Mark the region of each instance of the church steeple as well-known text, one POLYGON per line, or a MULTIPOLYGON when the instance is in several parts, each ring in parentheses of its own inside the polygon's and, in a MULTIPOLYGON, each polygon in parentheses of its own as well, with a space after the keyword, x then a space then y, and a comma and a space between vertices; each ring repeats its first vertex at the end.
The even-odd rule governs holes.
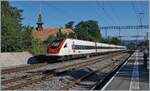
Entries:
POLYGON ((41 14, 39 14, 37 25, 37 29, 36 27, 37 31, 42 31, 43 30, 42 23, 43 25, 42 18, 41 14))

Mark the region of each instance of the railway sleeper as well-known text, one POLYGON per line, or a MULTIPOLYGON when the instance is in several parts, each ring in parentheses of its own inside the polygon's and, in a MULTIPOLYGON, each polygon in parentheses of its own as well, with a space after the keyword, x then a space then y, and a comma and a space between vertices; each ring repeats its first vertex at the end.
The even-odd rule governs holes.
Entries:
MULTIPOLYGON (((132 55, 125 55, 125 56, 120 58, 120 61, 124 61, 122 62, 117 66, 113 68, 115 69, 113 70, 107 74, 104 78, 104 79, 97 81, 95 85, 93 86, 91 86, 90 90, 98 90, 102 88, 107 82, 116 72, 123 64, 124 62, 125 64, 125 61, 132 55)), ((118 61, 119 61, 119 60, 118 59, 118 61)))
MULTIPOLYGON (((44 80, 46 78, 41 79, 44 80)), ((8 88, 7 87, 7 89, 8 89, 8 88)))
MULTIPOLYGON (((100 69, 94 71, 83 76, 81 78, 74 81, 67 85, 63 87, 64 90, 68 90, 68 89, 73 87, 75 85, 80 83, 81 81, 82 80, 83 80, 95 73, 100 72, 106 68, 115 66, 115 64, 114 63, 119 61, 114 61, 116 62, 113 62, 105 66, 100 69)), ((121 61, 120 59, 119 63, 121 61)))

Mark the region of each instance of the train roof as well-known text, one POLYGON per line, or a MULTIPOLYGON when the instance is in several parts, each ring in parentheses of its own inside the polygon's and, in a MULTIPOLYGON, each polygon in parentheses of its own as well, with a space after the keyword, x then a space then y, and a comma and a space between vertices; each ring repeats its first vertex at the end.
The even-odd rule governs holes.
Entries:
MULTIPOLYGON (((117 45, 104 43, 96 42, 106 46, 108 45, 114 47, 112 46, 119 47, 127 47, 125 46, 117 45)), ((76 39, 75 39, 74 40, 80 41, 91 42, 93 41, 82 40, 76 39)), ((65 38, 68 39, 72 39, 74 38, 65 38)))

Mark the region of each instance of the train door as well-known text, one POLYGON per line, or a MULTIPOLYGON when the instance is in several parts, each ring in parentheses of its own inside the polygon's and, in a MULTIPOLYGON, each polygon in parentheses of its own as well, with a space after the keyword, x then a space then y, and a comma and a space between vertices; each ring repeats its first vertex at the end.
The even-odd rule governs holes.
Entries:
POLYGON ((71 49, 72 47, 73 54, 75 54, 75 42, 73 40, 72 44, 71 49))
POLYGON ((96 53, 97 55, 97 43, 95 41, 95 45, 96 53))

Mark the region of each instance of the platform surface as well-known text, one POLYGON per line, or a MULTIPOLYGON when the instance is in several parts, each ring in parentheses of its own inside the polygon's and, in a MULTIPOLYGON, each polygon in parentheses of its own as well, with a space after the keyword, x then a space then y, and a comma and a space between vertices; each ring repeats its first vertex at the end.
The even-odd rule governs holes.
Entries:
POLYGON ((19 66, 30 64, 32 63, 30 62, 34 63, 32 62, 36 63, 39 61, 35 59, 31 53, 27 52, 2 52, 4 53, 0 53, 0 64, 1 68, 9 68, 19 66))
POLYGON ((138 50, 136 50, 132 55, 123 65, 116 73, 107 83, 102 89, 103 90, 148 90, 149 88, 149 70, 144 67, 143 52, 142 52, 138 50))

